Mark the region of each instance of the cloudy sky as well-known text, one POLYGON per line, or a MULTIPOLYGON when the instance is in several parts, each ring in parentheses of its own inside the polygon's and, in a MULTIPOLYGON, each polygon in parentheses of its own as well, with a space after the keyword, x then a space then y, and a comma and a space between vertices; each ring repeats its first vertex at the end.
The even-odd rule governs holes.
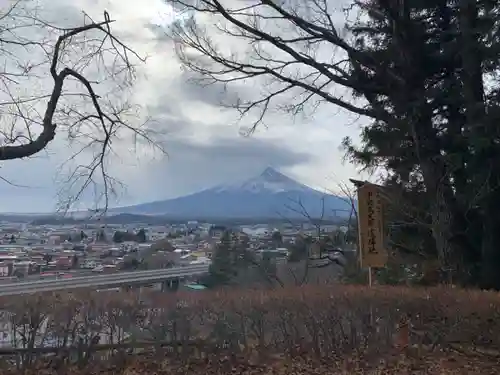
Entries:
MULTIPOLYGON (((286 174, 311 186, 335 190, 337 183, 358 175, 354 166, 342 162, 343 153, 339 148, 342 138, 348 135, 356 138, 364 121, 330 106, 324 106, 311 118, 293 118, 276 114, 266 119, 266 127, 261 127, 250 137, 241 136, 246 121, 237 123, 237 113, 222 110, 217 104, 221 91, 216 87, 203 88, 188 83, 177 59, 171 43, 158 32, 158 28, 167 25, 174 17, 171 9, 160 0, 144 0, 140 2, 129 0, 40 0, 45 16, 62 25, 78 25, 83 21, 82 10, 98 20, 106 9, 116 22, 113 26, 115 32, 139 54, 148 57, 145 63, 138 66, 138 77, 132 99, 154 119, 154 126, 160 133, 167 155, 142 147, 133 147, 122 141, 111 165, 113 175, 124 183, 112 205, 125 205, 179 196, 222 183, 231 182, 256 175, 268 166, 272 166, 286 174)), ((65 134, 58 134, 49 149, 30 159, 3 162, 0 167, 0 175, 11 183, 0 181, 0 212, 45 212, 54 210, 65 176, 61 166, 74 151, 67 143, 65 134)), ((0 0, 0 4, 7 4, 8 0, 0 0)))

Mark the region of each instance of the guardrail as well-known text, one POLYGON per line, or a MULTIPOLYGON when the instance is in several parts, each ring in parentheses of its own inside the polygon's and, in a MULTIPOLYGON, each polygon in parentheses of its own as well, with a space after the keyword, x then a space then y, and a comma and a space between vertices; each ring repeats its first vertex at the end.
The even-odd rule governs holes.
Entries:
POLYGON ((207 273, 209 265, 197 265, 195 266, 189 266, 164 269, 143 271, 123 272, 114 274, 90 276, 74 277, 69 279, 41 280, 2 285, 0 291, 0 296, 35 293, 40 292, 91 287, 124 285, 142 282, 156 282, 169 279, 207 273))

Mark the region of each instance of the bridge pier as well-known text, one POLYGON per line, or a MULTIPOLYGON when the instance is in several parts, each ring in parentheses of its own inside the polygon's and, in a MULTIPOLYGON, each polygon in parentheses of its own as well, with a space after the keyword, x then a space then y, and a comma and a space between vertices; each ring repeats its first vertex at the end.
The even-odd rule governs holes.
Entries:
POLYGON ((168 291, 169 290, 171 286, 170 283, 171 283, 170 280, 166 280, 161 282, 161 291, 164 292, 168 291))
POLYGON ((164 281, 161 284, 161 291, 164 292, 173 291, 177 291, 179 287, 180 281, 177 277, 176 279, 172 279, 164 281))
POLYGON ((172 279, 171 281, 170 288, 171 291, 177 291, 179 288, 180 281, 177 277, 176 279, 172 279))

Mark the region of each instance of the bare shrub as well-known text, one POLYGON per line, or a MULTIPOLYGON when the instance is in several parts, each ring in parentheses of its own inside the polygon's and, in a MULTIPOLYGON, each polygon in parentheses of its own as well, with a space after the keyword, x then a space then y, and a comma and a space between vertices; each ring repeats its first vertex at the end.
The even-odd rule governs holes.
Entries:
POLYGON ((227 363, 234 363, 244 359, 248 365, 288 359, 293 362, 305 357, 312 361, 337 361, 363 357, 370 363, 399 354, 435 356, 439 354, 470 353, 493 356, 500 352, 500 339, 497 334, 500 327, 500 297, 495 293, 444 288, 363 287, 350 285, 331 284, 256 290, 226 290, 214 292, 165 294, 156 292, 138 294, 133 292, 108 294, 86 292, 51 294, 10 299, 2 304, 18 340, 17 359, 13 365, 11 357, 4 355, 4 367, 34 369, 47 361, 51 352, 51 362, 70 367, 88 368, 118 362, 129 367, 133 357, 140 362, 147 358, 153 363, 168 362, 168 366, 185 366, 194 362, 210 363, 222 372, 227 363))

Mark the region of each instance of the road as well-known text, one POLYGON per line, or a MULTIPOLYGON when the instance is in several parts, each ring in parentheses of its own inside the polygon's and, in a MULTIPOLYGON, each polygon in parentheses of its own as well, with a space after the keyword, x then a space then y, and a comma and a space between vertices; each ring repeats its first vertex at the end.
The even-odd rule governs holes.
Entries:
POLYGON ((29 281, 6 284, 2 284, 0 288, 0 296, 16 295, 50 291, 83 288, 112 287, 120 286, 124 285, 156 283, 173 279, 200 275, 207 274, 209 265, 197 265, 190 266, 153 270, 143 271, 123 272, 111 274, 74 277, 66 279, 58 279, 29 281))

